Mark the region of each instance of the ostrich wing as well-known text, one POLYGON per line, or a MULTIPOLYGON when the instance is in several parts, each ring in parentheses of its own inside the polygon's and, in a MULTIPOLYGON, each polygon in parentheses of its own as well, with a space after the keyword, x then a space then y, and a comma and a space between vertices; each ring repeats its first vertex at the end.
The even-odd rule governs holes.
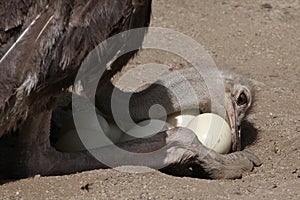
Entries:
MULTIPOLYGON (((6 20, 0 21, 0 133, 0 137, 7 130, 16 127, 18 123, 24 121, 28 115, 37 114, 45 109, 49 109, 48 103, 52 97, 73 83, 76 74, 81 63, 90 51, 97 45, 109 37, 120 32, 133 28, 148 26, 150 18, 150 12, 151 0, 71 0, 67 1, 63 0, 43 1, 21 0, 11 0, 0 3, 0 18, 6 20)), ((129 58, 122 62, 119 62, 119 69, 127 62, 129 58)), ((116 47, 110 47, 107 49, 116 51, 116 47)), ((110 52, 112 55, 117 52, 110 52)))

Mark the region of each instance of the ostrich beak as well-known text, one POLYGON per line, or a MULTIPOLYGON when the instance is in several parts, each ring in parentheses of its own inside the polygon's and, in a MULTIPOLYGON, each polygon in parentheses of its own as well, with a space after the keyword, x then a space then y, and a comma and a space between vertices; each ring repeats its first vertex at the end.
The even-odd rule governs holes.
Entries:
POLYGON ((237 105, 233 97, 231 96, 229 96, 227 100, 227 105, 226 110, 227 116, 227 120, 229 123, 231 129, 232 141, 232 149, 230 149, 234 152, 235 151, 240 151, 241 149, 241 128, 238 124, 238 114, 237 105))

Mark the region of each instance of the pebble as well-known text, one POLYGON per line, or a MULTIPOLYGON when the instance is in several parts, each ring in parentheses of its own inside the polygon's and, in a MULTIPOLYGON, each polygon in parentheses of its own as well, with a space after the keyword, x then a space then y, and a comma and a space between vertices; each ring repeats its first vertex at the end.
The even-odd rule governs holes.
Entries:
POLYGON ((273 184, 271 187, 271 189, 274 189, 278 187, 276 184, 273 184))
POLYGON ((243 194, 240 188, 237 188, 234 192, 234 194, 239 195, 243 195, 243 194))
POLYGON ((260 8, 271 9, 273 8, 271 4, 267 3, 265 3, 260 6, 262 7, 260 8))
POLYGON ((37 175, 36 176, 35 174, 34 179, 37 179, 41 177, 41 175, 39 174, 37 175))
POLYGON ((292 171, 292 174, 296 174, 298 179, 299 177, 300 179, 300 170, 298 169, 294 169, 296 170, 292 171))

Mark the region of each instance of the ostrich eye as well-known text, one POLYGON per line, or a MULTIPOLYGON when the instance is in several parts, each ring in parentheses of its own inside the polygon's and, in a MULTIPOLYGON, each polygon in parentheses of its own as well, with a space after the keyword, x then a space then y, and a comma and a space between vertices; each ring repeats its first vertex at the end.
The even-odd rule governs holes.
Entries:
POLYGON ((248 103, 248 100, 246 95, 243 91, 238 97, 237 102, 238 105, 240 106, 244 105, 248 103))

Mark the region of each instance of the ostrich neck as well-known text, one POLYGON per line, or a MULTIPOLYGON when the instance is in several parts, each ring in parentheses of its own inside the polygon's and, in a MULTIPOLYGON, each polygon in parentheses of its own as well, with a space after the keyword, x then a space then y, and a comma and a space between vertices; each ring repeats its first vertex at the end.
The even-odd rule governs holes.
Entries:
MULTIPOLYGON (((207 84, 203 79, 200 74, 195 73, 195 69, 189 68, 184 69, 170 72, 162 76, 154 83, 144 90, 139 92, 125 92, 116 87, 109 81, 104 83, 97 92, 96 99, 96 105, 104 115, 111 117, 116 114, 120 115, 123 112, 129 111, 131 118, 135 121, 141 121, 149 118, 149 111, 153 108, 151 112, 151 118, 159 118, 166 114, 170 114, 184 110, 197 109, 201 112, 212 112, 219 113, 224 112, 224 107, 221 100, 215 110, 211 110, 211 99, 212 91, 209 91, 207 84), (161 112, 160 107, 151 107, 157 104, 163 107, 165 111, 161 112)), ((124 114, 127 118, 128 115, 124 114)))

